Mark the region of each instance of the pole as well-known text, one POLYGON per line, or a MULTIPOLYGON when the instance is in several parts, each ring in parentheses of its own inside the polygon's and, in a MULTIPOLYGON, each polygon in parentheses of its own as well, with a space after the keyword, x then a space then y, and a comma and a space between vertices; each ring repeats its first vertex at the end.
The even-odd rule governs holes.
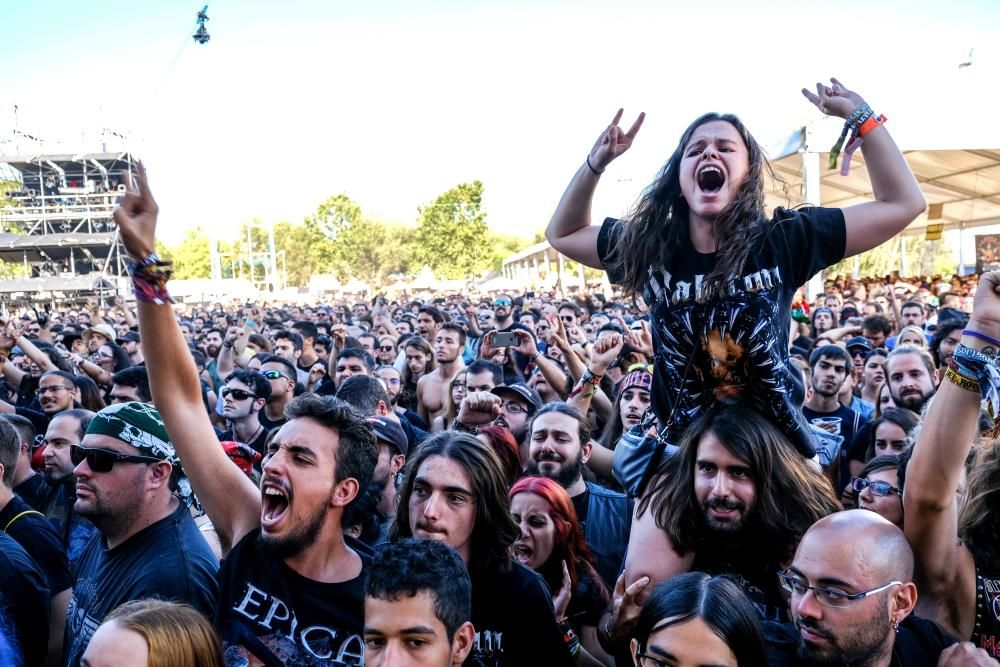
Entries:
MULTIPOLYGON (((804 130, 804 143, 802 157, 803 198, 805 203, 816 206, 822 206, 821 183, 821 166, 820 153, 815 151, 812 145, 812 130, 807 126, 804 130)), ((811 278, 805 287, 805 296, 810 301, 814 301, 824 290, 824 278, 822 270, 811 278)))

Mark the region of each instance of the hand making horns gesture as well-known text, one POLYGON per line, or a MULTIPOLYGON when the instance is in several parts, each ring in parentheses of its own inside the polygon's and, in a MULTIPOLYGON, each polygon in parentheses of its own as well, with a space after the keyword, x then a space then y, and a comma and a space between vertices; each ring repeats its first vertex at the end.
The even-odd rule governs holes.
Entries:
POLYGON ((838 79, 831 77, 831 86, 816 82, 816 94, 803 87, 802 94, 824 114, 847 119, 855 109, 864 103, 864 99, 856 93, 846 88, 838 79))
POLYGON ((645 118, 645 112, 640 113, 628 132, 623 132, 618 124, 623 114, 623 109, 619 109, 610 124, 602 133, 589 154, 589 162, 592 168, 599 172, 604 170, 611 162, 629 149, 645 118))
POLYGON ((122 241, 129 254, 136 260, 143 260, 155 250, 155 231, 158 212, 158 207, 149 188, 145 166, 140 162, 137 166, 137 173, 135 182, 129 184, 129 188, 112 215, 119 228, 122 241))

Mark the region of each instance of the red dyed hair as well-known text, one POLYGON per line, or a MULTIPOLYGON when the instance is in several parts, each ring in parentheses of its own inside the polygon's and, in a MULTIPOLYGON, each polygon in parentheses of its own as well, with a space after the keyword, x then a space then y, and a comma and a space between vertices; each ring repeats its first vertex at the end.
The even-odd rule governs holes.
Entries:
POLYGON ((521 475, 522 467, 517 443, 514 437, 508 429, 495 425, 479 427, 478 433, 486 438, 492 448, 498 455, 502 463, 508 486, 513 485, 521 475))
POLYGON ((606 600, 608 595, 602 579, 593 566, 591 553, 586 543, 573 503, 565 489, 554 480, 540 476, 526 476, 517 481, 509 492, 509 500, 522 493, 532 493, 544 499, 549 507, 549 516, 555 526, 555 539, 552 553, 540 571, 554 595, 562 586, 561 562, 566 562, 574 592, 578 588, 580 573, 586 573, 606 600))

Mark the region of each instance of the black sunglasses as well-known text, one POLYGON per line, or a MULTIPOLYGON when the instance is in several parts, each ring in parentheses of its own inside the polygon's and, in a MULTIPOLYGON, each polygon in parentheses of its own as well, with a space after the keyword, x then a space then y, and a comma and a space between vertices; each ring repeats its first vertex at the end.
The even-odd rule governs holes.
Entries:
POLYGON ((395 346, 391 345, 387 345, 389 346, 381 346, 380 345, 379 350, 383 352, 391 352, 395 351, 395 346))
POLYGON ((154 457, 129 455, 107 450, 85 447, 81 445, 72 445, 70 455, 72 463, 76 466, 86 460, 91 470, 98 473, 106 473, 111 471, 116 463, 156 463, 162 460, 154 457))
POLYGON ((241 401, 250 398, 258 399, 257 395, 241 389, 235 388, 223 387, 220 392, 223 398, 232 395, 235 400, 241 401))

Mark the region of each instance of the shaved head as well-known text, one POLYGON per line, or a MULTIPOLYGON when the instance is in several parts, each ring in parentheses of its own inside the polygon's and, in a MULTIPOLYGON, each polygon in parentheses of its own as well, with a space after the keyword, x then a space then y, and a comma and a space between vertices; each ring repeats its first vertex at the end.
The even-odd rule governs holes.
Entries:
POLYGON ((837 558, 846 569, 852 564, 870 573, 874 580, 896 580, 906 582, 912 581, 914 569, 914 554, 902 530, 878 514, 867 510, 846 510, 829 515, 819 520, 806 532, 800 543, 800 549, 819 547, 832 558, 837 558))

